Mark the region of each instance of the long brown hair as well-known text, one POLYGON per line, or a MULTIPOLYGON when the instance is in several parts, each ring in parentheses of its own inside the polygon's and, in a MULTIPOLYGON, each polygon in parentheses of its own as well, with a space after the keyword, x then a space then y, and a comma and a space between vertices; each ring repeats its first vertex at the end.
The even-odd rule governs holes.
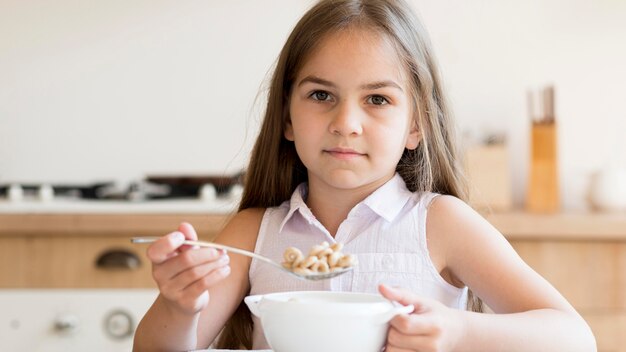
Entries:
MULTIPOLYGON (((239 210, 256 207, 264 208, 277 206, 290 197, 298 184, 307 181, 307 171, 298 156, 293 143, 284 138, 284 129, 289 119, 289 98, 296 76, 310 54, 327 35, 350 28, 365 28, 377 31, 393 43, 410 79, 412 100, 417 125, 422 134, 422 140, 415 150, 405 150, 397 166, 397 172, 402 176, 409 190, 416 192, 434 192, 451 195, 467 201, 467 190, 456 145, 455 130, 442 88, 442 84, 427 33, 409 6, 402 0, 322 0, 310 9, 298 22, 285 43, 279 56, 271 82, 265 114, 246 173, 244 190, 239 210)), ((226 325, 217 344, 217 348, 251 348, 252 319, 246 306, 242 303, 226 325)), ((480 302, 470 292, 469 309, 480 311, 480 302)))

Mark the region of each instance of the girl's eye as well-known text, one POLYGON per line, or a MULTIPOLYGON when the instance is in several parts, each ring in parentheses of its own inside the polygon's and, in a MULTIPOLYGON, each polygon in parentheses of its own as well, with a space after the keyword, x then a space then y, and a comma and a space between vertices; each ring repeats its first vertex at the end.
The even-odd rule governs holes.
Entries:
POLYGON ((329 100, 330 96, 329 93, 328 93, 324 91, 315 91, 310 95, 314 100, 323 101, 329 100))
POLYGON ((373 95, 368 98, 368 103, 376 105, 384 105, 389 103, 389 101, 384 97, 380 95, 373 95))

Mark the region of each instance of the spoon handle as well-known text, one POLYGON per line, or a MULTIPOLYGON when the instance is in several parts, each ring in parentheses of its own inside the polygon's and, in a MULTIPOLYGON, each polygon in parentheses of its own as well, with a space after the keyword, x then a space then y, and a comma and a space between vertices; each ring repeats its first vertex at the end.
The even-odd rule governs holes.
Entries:
MULTIPOLYGON (((185 240, 183 244, 202 247, 209 247, 223 250, 254 258, 277 267, 281 269, 286 270, 281 265, 275 262, 270 259, 252 252, 245 250, 211 242, 203 241, 185 240)), ((156 241, 159 237, 151 237, 132 237, 131 240, 132 243, 151 243, 156 241)))

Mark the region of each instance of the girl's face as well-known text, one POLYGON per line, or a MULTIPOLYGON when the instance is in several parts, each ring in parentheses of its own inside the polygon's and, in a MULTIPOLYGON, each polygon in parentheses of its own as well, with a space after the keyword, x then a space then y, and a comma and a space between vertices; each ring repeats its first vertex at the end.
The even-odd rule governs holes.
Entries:
POLYGON ((350 189, 366 186, 380 186, 391 178, 405 148, 415 149, 419 143, 420 135, 414 122, 408 83, 403 66, 393 45, 376 32, 358 29, 341 31, 330 35, 322 41, 309 57, 296 77, 290 97, 290 121, 285 128, 285 138, 294 142, 298 155, 308 170, 310 186, 322 184, 338 189, 350 189))

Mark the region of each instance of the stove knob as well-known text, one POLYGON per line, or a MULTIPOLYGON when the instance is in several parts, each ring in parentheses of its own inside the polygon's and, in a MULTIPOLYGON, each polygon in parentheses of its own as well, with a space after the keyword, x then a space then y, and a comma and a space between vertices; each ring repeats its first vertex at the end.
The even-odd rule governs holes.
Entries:
POLYGON ((51 201, 54 197, 54 191, 52 187, 52 186, 44 184, 43 186, 42 184, 38 190, 38 199, 44 202, 48 202, 51 201))
POLYGON ((19 184, 14 184, 9 187, 7 194, 9 200, 13 202, 18 202, 22 200, 24 196, 24 192, 22 188, 19 184))
POLYGON ((217 197, 217 192, 215 186, 211 184, 205 184, 200 188, 199 195, 201 200, 206 201, 215 201, 217 197))
POLYGON ((78 330, 79 326, 79 318, 75 315, 70 313, 66 313, 58 316, 54 323, 54 329, 57 333, 65 335, 69 335, 73 334, 78 330))
POLYGON ((123 339, 132 336, 135 328, 133 319, 130 313, 126 311, 122 310, 117 310, 112 312, 105 318, 104 325, 105 330, 109 336, 115 339, 123 339))
POLYGON ((230 197, 235 200, 240 200, 243 194, 243 186, 239 184, 236 184, 232 186, 230 193, 230 197))

